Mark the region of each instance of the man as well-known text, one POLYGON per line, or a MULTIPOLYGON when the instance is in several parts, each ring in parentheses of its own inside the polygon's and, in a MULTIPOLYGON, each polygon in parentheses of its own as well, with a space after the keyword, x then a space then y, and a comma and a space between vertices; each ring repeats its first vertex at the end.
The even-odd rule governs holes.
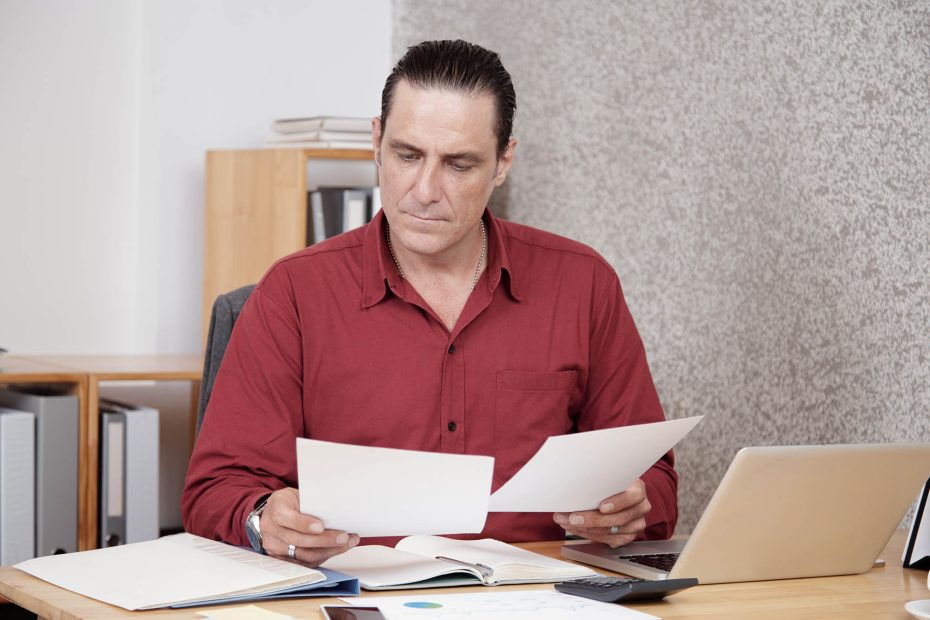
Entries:
MULTIPOLYGON (((240 316, 220 371, 192 458, 181 504, 187 531, 243 545, 248 535, 269 554, 315 565, 359 543, 357 535, 328 529, 318 518, 299 512, 294 438, 300 436, 353 444, 495 456, 494 489, 511 477, 551 435, 664 420, 640 340, 612 268, 590 248, 554 235, 494 218, 486 208, 491 192, 503 183, 513 163, 516 141, 510 136, 516 101, 510 77, 495 53, 462 41, 433 41, 411 47, 385 83, 381 115, 373 120, 373 141, 379 173, 383 209, 369 224, 279 260, 259 283, 240 316)), ((603 501, 597 510, 555 515, 491 513, 482 535, 510 541, 555 539, 569 532, 616 546, 640 537, 669 537, 677 518, 677 480, 670 452, 629 488, 603 501)), ((319 475, 338 475, 319 462, 319 475)))

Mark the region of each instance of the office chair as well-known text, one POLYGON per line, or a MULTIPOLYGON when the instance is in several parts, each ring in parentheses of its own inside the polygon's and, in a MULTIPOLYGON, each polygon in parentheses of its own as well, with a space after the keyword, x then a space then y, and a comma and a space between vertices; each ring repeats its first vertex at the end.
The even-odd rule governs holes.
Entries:
POLYGON ((204 367, 197 415, 196 432, 199 432, 216 377, 232 333, 233 327, 244 305, 255 286, 251 284, 220 295, 215 299, 211 312, 211 316, 204 358, 204 367))

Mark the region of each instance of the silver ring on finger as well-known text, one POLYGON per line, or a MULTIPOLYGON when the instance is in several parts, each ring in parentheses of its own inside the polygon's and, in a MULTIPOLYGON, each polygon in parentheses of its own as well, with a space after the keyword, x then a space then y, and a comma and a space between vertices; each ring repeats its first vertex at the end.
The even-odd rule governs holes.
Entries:
POLYGON ((620 530, 619 526, 615 525, 614 525, 609 528, 609 533, 612 535, 616 535, 618 534, 620 530))
POLYGON ((287 554, 289 558, 296 560, 296 546, 292 544, 289 544, 288 547, 287 554))

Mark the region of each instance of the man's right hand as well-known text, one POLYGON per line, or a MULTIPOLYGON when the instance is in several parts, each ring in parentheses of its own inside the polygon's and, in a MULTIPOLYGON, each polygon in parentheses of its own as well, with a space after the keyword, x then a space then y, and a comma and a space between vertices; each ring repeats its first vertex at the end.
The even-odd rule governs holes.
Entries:
POLYGON ((313 567, 317 566, 333 556, 340 554, 357 545, 359 541, 358 535, 338 530, 327 530, 320 519, 299 512, 299 491, 294 488, 285 488, 272 493, 269 497, 261 516, 259 525, 262 537, 262 545, 269 555, 282 559, 288 559, 288 545, 296 546, 296 558, 300 563, 313 567))

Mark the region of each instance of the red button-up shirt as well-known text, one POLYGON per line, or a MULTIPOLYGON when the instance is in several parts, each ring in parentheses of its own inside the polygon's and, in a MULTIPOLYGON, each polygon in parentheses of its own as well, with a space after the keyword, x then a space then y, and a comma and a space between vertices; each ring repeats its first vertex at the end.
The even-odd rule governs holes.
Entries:
MULTIPOLYGON (((278 260, 256 287, 238 319, 216 381, 191 460, 181 505, 187 531, 239 545, 247 544, 243 523, 259 497, 286 486, 297 487, 295 436, 345 443, 495 457, 494 490, 511 477, 538 449, 549 435, 661 421, 664 417, 647 364, 645 352, 612 267, 591 248, 555 235, 499 219, 485 212, 488 229, 488 264, 451 333, 411 286, 401 279, 386 247, 381 212, 368 225, 278 260)), ((677 480, 670 452, 643 475, 652 509, 647 519, 647 538, 669 537, 677 518, 677 480)), ((548 513, 491 513, 482 535, 512 542, 561 538, 565 534, 548 513)), ((319 462, 319 475, 338 475, 319 462)))

